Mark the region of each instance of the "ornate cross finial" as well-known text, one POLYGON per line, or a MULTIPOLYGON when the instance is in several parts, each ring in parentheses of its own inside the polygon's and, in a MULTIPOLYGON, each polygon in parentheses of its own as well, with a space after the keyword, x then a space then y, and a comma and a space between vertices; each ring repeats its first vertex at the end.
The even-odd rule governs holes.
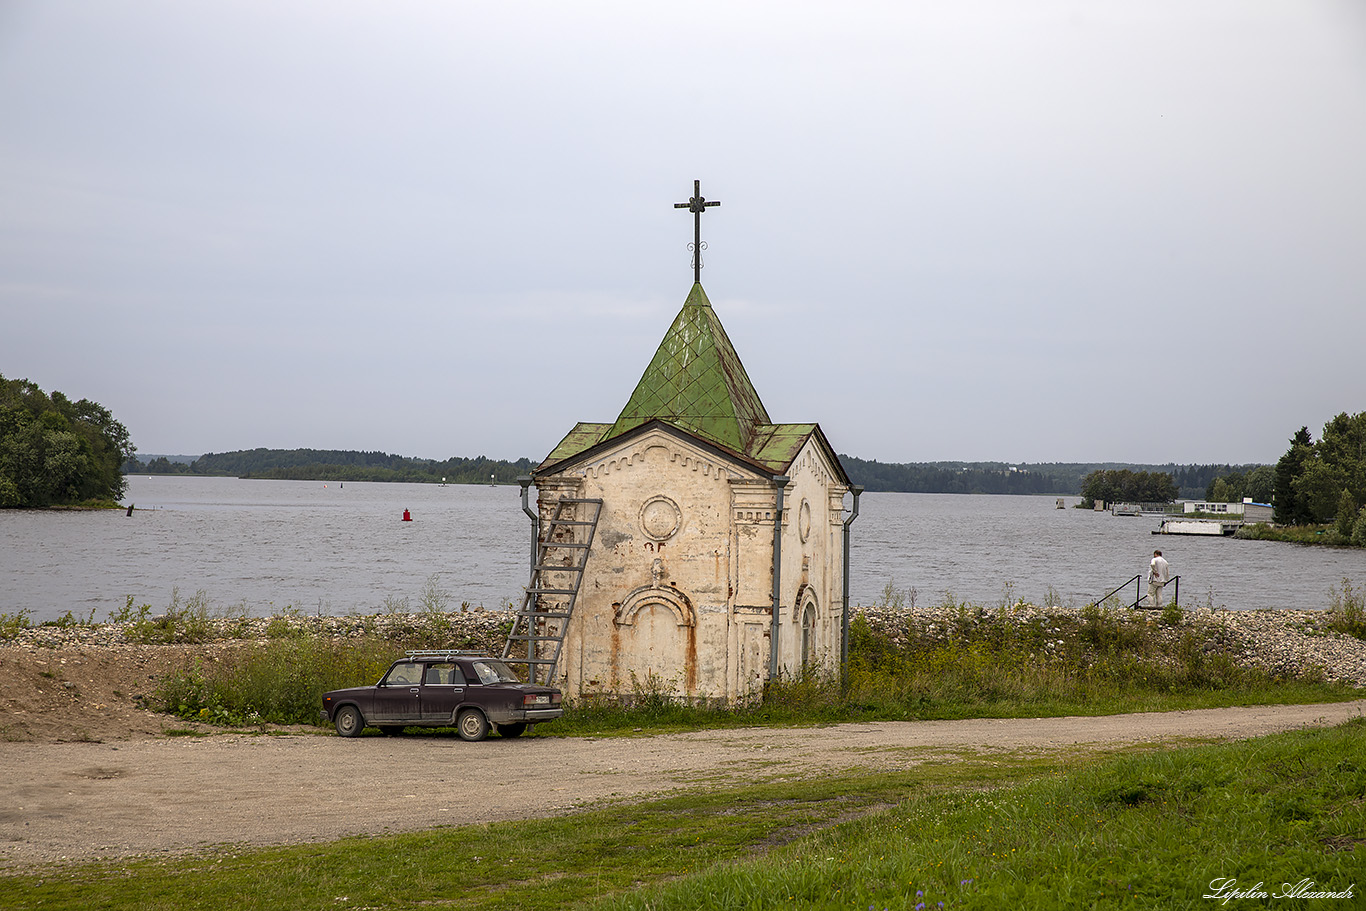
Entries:
POLYGON ((693 253, 693 263, 695 282, 700 284, 700 271, 702 264, 701 252, 707 247, 700 239, 700 217, 706 207, 715 207, 722 204, 718 201, 708 201, 700 193, 700 180, 694 180, 694 196, 687 202, 674 204, 674 208, 685 208, 695 215, 695 238, 693 243, 689 244, 689 248, 693 253))

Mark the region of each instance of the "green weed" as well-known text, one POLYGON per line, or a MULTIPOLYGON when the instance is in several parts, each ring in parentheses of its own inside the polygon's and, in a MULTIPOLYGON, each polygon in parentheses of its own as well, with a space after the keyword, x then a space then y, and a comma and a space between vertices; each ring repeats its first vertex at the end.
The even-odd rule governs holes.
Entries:
POLYGON ((1329 628, 1341 633, 1360 639, 1366 639, 1366 589, 1355 589, 1350 579, 1344 577, 1340 587, 1334 586, 1330 591, 1330 606, 1328 612, 1329 628))
POLYGON ((21 609, 13 613, 0 613, 0 641, 8 641, 16 638, 23 630, 31 628, 32 611, 28 609, 21 609))
POLYGON ((187 719, 225 725, 272 723, 283 724, 318 724, 322 693, 332 689, 375 682, 398 652, 392 643, 372 639, 334 642, 311 638, 288 637, 270 640, 263 645, 244 645, 226 652, 214 662, 200 661, 162 678, 151 701, 156 709, 187 719))

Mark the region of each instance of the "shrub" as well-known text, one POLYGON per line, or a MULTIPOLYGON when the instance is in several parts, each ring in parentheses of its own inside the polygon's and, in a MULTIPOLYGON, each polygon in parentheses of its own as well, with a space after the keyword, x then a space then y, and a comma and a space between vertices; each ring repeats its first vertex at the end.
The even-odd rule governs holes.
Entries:
POLYGON ((178 589, 172 588, 171 602, 163 615, 153 616, 151 606, 146 604, 133 608, 133 596, 128 596, 125 607, 110 615, 111 622, 125 625, 125 636, 131 641, 146 644, 200 643, 213 639, 216 633, 209 609, 209 598, 202 589, 182 605, 178 589))
POLYGON ((1351 543, 1356 546, 1366 546, 1366 506, 1363 506, 1358 512, 1351 538, 1351 543))
POLYGON ((1349 490, 1344 489, 1339 500, 1336 516, 1336 531, 1346 541, 1351 541, 1358 512, 1357 503, 1349 490))
POLYGON ((1330 591, 1330 607, 1328 613, 1328 627, 1336 631, 1360 639, 1366 640, 1366 589, 1355 589, 1350 579, 1344 577, 1340 587, 1334 586, 1330 591))
POLYGON ((32 611, 27 609, 21 609, 13 613, 0 613, 0 641, 7 641, 17 638, 20 632, 31 627, 31 617, 32 611))
POLYGON ((392 643, 377 639, 332 641, 309 638, 281 638, 258 645, 239 646, 211 662, 199 661, 165 677, 153 697, 156 708, 184 718, 223 724, 266 723, 295 724, 318 724, 322 692, 375 682, 399 651, 392 643))

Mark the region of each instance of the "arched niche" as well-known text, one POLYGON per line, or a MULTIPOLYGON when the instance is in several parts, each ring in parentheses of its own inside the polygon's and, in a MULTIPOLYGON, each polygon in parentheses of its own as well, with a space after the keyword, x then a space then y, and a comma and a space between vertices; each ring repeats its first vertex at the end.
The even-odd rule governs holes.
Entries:
POLYGON ((621 626, 630 626, 634 624, 636 614, 644 608, 657 605, 665 607, 672 612, 679 627, 696 627, 696 614, 687 596, 671 586, 656 586, 652 585, 636 589, 627 596, 616 610, 614 622, 621 626))

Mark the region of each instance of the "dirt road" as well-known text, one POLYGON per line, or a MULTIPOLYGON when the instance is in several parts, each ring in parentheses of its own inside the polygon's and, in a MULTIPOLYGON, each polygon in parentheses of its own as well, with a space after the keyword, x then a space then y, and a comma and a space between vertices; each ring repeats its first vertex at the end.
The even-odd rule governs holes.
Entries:
POLYGON ((449 736, 368 737, 352 740, 317 734, 278 736, 227 734, 102 742, 0 742, 0 862, 7 869, 56 860, 70 861, 191 850, 214 844, 286 844, 470 823, 546 816, 613 797, 639 797, 692 786, 785 776, 808 776, 835 769, 905 769, 942 749, 1067 750, 1200 738, 1236 739, 1307 726, 1333 724, 1366 714, 1366 700, 1339 704, 1242 708, 1098 717, 855 724, 806 729, 754 729, 606 739, 529 738, 466 743, 449 736))

